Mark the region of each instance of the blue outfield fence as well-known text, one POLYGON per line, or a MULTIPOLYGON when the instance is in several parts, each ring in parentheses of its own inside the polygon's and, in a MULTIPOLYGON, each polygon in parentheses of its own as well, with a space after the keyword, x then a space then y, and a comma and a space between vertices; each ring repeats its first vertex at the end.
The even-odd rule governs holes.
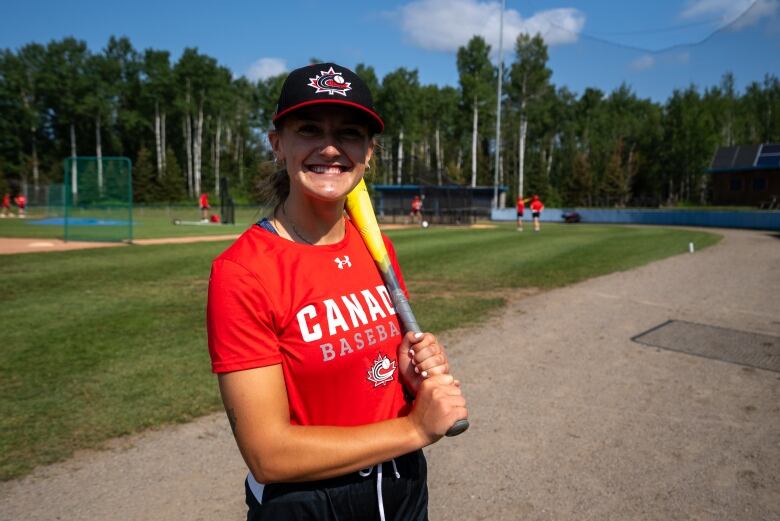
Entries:
MULTIPOLYGON (((588 209, 574 208, 570 209, 544 208, 540 220, 544 222, 563 222, 563 214, 569 212, 579 213, 582 223, 600 223, 691 226, 772 230, 780 230, 780 211, 739 211, 717 210, 675 210, 653 209, 588 209)), ((516 221, 516 211, 513 207, 505 209, 492 209, 491 220, 498 221, 516 221)), ((526 208, 524 219, 531 220, 530 211, 526 208)))

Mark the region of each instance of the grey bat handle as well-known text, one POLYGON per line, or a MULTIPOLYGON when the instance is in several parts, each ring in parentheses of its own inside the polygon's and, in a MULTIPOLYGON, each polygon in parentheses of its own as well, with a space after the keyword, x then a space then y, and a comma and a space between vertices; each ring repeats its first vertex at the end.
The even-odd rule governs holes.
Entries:
MULTIPOLYGON (((400 287, 395 274, 391 266, 387 274, 388 281, 386 281, 389 288, 390 296, 400 320, 405 330, 417 333, 422 331, 417 322, 408 300, 400 287)), ((467 419, 462 419, 455 422, 446 433, 446 437, 454 437, 466 431, 470 425, 467 419)))

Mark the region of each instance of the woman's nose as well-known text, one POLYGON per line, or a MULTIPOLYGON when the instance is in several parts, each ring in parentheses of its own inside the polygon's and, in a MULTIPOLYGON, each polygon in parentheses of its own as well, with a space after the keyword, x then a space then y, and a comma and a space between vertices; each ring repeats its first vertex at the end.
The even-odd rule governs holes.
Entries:
POLYGON ((322 149, 321 147, 320 154, 324 157, 329 158, 333 158, 337 157, 341 155, 341 153, 337 146, 334 145, 332 141, 328 140, 328 141, 324 143, 322 149))

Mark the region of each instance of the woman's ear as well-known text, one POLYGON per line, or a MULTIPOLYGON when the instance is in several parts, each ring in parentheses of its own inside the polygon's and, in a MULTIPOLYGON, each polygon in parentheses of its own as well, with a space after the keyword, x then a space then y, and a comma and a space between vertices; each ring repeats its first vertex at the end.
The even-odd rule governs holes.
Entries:
POLYGON ((370 138, 372 139, 369 139, 368 149, 367 150, 365 164, 368 164, 373 155, 375 145, 375 141, 374 138, 370 138))
POLYGON ((284 157, 282 152, 279 133, 277 130, 270 130, 268 133, 268 139, 271 145, 276 161, 284 161, 284 157))

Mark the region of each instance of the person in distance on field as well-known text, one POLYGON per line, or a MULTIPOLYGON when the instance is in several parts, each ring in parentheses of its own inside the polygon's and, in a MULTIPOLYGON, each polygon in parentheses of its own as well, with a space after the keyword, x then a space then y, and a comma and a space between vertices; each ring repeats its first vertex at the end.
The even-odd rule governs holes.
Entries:
POLYGON ((524 203, 522 195, 518 195, 516 203, 517 221, 517 231, 523 232, 523 225, 524 203))
POLYGON ((535 232, 540 231, 540 216, 544 206, 538 195, 534 194, 530 206, 532 213, 533 227, 535 232))
POLYGON ((209 222, 209 211, 210 207, 208 197, 208 193, 201 193, 199 200, 199 205, 201 213, 201 222, 209 222))
POLYGON ((10 210, 11 198, 10 193, 6 192, 3 196, 2 201, 2 209, 0 213, 0 217, 5 218, 11 216, 10 210))
POLYGON ((422 214, 422 207, 423 203, 421 198, 419 195, 415 195, 412 200, 411 204, 410 217, 413 223, 422 223, 423 219, 422 214))
MULTIPOLYGON (((273 213, 252 227, 214 261, 210 277, 208 307, 208 339, 213 371, 217 373, 222 398, 237 444, 250 471, 245 484, 249 520, 427 520, 427 470, 422 448, 439 440, 455 422, 468 416, 460 385, 450 374, 446 351, 431 333, 404 333, 378 271, 355 226, 343 215, 346 196, 363 177, 375 148, 374 136, 385 126, 373 107, 369 87, 352 71, 332 62, 292 70, 283 85, 268 137, 276 159, 285 166, 269 180, 276 204, 273 213)), ((383 237, 395 269, 399 270, 391 241, 383 237)))
POLYGON ((26 197, 23 193, 19 193, 15 198, 14 201, 18 209, 18 218, 25 218, 26 201, 27 203, 26 197))

